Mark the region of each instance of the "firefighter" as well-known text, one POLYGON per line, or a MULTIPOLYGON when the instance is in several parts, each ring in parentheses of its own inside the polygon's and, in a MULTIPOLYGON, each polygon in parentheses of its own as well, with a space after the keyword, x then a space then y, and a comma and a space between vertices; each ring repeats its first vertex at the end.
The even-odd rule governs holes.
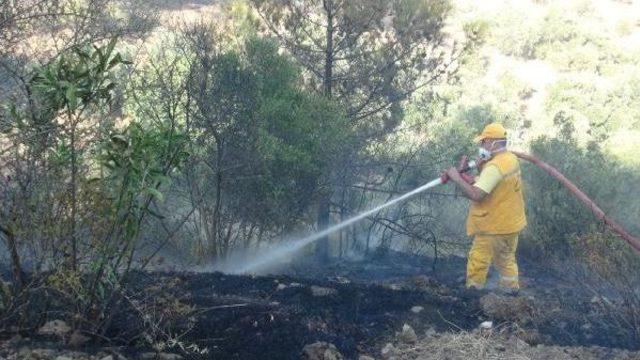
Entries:
POLYGON ((517 157, 507 150, 507 132, 500 123, 493 123, 486 126, 480 135, 475 138, 475 142, 479 144, 479 154, 481 161, 480 174, 471 182, 455 168, 447 169, 446 174, 461 190, 465 196, 471 200, 471 204, 466 225, 467 234, 473 237, 473 242, 468 255, 466 283, 467 288, 484 289, 489 269, 492 263, 496 266, 500 274, 499 286, 510 294, 517 294, 519 288, 518 269, 516 254, 519 234, 526 225, 521 173, 517 157))

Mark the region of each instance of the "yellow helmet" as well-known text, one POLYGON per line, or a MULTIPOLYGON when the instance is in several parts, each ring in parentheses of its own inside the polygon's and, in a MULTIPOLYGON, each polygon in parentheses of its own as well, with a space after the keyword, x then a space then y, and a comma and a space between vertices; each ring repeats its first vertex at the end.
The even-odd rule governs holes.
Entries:
POLYGON ((506 130, 502 124, 498 123, 491 123, 486 126, 483 130, 481 134, 480 134, 474 138, 474 142, 478 143, 487 138, 492 139, 506 139, 507 135, 506 130))

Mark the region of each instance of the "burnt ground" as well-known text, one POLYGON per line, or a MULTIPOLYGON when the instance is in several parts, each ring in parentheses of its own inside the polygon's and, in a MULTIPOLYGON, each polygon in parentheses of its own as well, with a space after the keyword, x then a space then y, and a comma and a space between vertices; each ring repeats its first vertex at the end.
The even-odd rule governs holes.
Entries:
POLYGON ((462 287, 466 263, 465 258, 453 257, 439 259, 434 268, 432 259, 391 252, 363 260, 335 259, 328 264, 306 262, 292 265, 282 271, 283 275, 265 276, 237 276, 218 273, 167 273, 139 274, 141 288, 160 283, 173 283, 168 290, 198 309, 195 325, 186 338, 199 346, 208 348, 212 358, 247 359, 297 359, 305 345, 318 341, 332 342, 348 358, 355 358, 360 354, 378 354, 381 346, 392 339, 405 323, 411 325, 419 335, 430 329, 438 332, 472 330, 485 320, 493 320, 501 329, 511 329, 530 344, 574 346, 601 346, 636 350, 639 346, 614 320, 608 321, 606 313, 599 313, 600 308, 593 295, 558 274, 548 271, 532 263, 520 261, 524 289, 518 303, 497 306, 516 307, 515 311, 504 313, 496 312, 487 301, 479 301, 486 293, 467 292, 462 287), (424 309, 416 314, 410 310, 416 305, 424 309))
POLYGON ((476 329, 483 320, 493 320, 497 329, 513 333, 528 343, 569 346, 599 346, 637 350, 640 344, 603 309, 593 295, 560 276, 531 263, 520 261, 524 290, 514 303, 511 298, 487 297, 485 293, 467 292, 462 287, 466 262, 462 257, 441 258, 434 269, 431 259, 392 252, 362 260, 333 259, 329 264, 321 265, 316 263, 292 264, 279 275, 265 276, 243 276, 214 273, 167 272, 137 273, 131 278, 130 303, 122 305, 122 311, 106 335, 111 341, 92 345, 94 350, 105 345, 119 345, 124 353, 134 358, 150 348, 133 325, 140 312, 157 334, 168 334, 181 342, 168 350, 190 358, 253 359, 299 359, 303 346, 320 340, 332 343, 348 358, 356 358, 360 354, 379 355, 382 345, 393 340, 404 323, 411 325, 420 338, 426 333, 457 332, 476 329), (195 345, 208 350, 208 354, 200 355, 179 349, 195 345), (410 310, 415 306, 423 307, 419 313, 410 310), (504 313, 503 308, 514 309, 504 313))
POLYGON ((360 354, 377 352, 379 344, 389 341, 404 323, 412 325, 417 332, 423 332, 430 328, 440 331, 467 329, 477 326, 478 309, 472 298, 464 299, 452 296, 449 289, 426 277, 414 278, 405 283, 377 284, 353 282, 344 277, 309 279, 285 275, 259 277, 226 275, 221 273, 204 274, 188 273, 140 274, 150 287, 159 282, 180 284, 169 290, 197 309, 197 321, 188 335, 189 342, 208 348, 210 357, 230 359, 298 359, 303 346, 318 341, 332 342, 347 358, 353 358, 360 354), (418 314, 410 311, 413 306, 421 306, 425 309, 418 314))
MULTIPOLYGON (((469 293, 463 289, 466 266, 466 258, 452 256, 439 259, 434 265, 433 259, 392 252, 380 258, 372 258, 365 261, 337 261, 328 266, 294 266, 288 272, 305 278, 322 277, 328 278, 345 277, 360 282, 372 282, 382 284, 401 284, 417 276, 424 275, 436 281, 440 286, 450 290, 450 295, 462 299, 466 314, 476 315, 470 322, 455 323, 461 330, 479 326, 480 321, 491 320, 499 326, 517 328, 524 340, 532 344, 540 344, 567 346, 597 346, 635 350, 640 349, 640 329, 631 324, 625 324, 625 314, 617 310, 628 310, 630 316, 637 316, 638 309, 627 309, 625 299, 615 299, 616 294, 583 282, 585 274, 578 273, 574 265, 543 263, 519 259, 521 291, 517 301, 506 300, 504 306, 513 308, 512 312, 496 313, 487 302, 481 303, 481 299, 496 291, 498 275, 492 267, 489 275, 488 290, 478 293, 469 293)), ((639 299, 627 299, 635 302, 639 299)))

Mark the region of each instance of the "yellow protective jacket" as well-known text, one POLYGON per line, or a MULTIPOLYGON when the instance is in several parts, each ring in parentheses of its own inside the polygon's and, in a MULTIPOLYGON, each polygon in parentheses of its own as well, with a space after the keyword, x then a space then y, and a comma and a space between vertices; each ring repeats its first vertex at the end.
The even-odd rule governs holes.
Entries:
POLYGON ((521 174, 518 160, 516 156, 508 151, 504 151, 495 155, 483 166, 496 165, 502 175, 502 179, 491 192, 480 202, 472 202, 467 221, 467 235, 472 236, 477 234, 490 235, 498 235, 518 233, 527 225, 526 221, 521 174))

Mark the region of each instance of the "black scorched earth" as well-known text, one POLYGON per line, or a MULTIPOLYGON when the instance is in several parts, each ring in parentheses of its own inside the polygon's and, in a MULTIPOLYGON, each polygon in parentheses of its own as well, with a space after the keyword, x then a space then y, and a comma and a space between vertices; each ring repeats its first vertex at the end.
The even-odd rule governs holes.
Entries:
MULTIPOLYGON (((195 359, 300 359, 304 346, 320 341, 331 343, 349 360, 365 354, 379 359, 381 349, 387 342, 394 342, 404 325, 409 325, 420 338, 429 333, 460 332, 476 329, 483 321, 492 320, 494 331, 515 336, 530 344, 599 346, 637 350, 640 345, 634 342, 632 334, 624 333, 601 307, 601 302, 591 294, 524 262, 521 269, 526 290, 518 298, 463 291, 461 280, 464 275, 465 259, 456 257, 440 259, 436 267, 426 258, 391 252, 384 255, 358 261, 336 260, 327 265, 290 266, 279 275, 267 276, 241 276, 218 273, 171 272, 136 273, 131 278, 127 299, 120 304, 122 308, 104 336, 105 342, 98 341, 93 350, 85 350, 95 354, 107 347, 115 348, 127 358, 141 358, 143 354, 154 351, 145 337, 156 339, 171 338, 164 351, 195 359)), ((38 346, 61 346, 36 336, 18 341, 11 346, 18 348, 37 342, 38 346)), ((55 310, 55 303, 47 303, 48 318, 55 310)), ((5 348, 0 350, 0 357, 7 356, 10 352, 5 348)))
MULTIPOLYGON (((560 279, 523 264, 524 281, 530 289, 522 296, 513 299, 479 293, 468 293, 461 288, 460 279, 464 276, 465 259, 454 257, 440 260, 434 272, 431 261, 398 253, 390 253, 364 261, 336 261, 327 266, 294 266, 278 276, 236 276, 219 273, 167 273, 139 274, 135 285, 149 296, 167 290, 175 300, 189 306, 193 322, 191 329, 183 340, 209 350, 208 357, 231 359, 299 359, 304 346, 319 341, 333 343, 346 358, 356 358, 363 353, 377 356, 385 343, 391 341, 404 324, 411 325, 416 333, 473 330, 484 320, 492 320, 505 331, 513 331, 530 344, 591 345, 637 349, 639 345, 628 342, 629 336, 620 336, 620 331, 598 311, 598 303, 588 294, 578 292, 572 284, 563 284, 560 279)), ((115 328, 114 333, 126 334, 126 328, 115 328)))

